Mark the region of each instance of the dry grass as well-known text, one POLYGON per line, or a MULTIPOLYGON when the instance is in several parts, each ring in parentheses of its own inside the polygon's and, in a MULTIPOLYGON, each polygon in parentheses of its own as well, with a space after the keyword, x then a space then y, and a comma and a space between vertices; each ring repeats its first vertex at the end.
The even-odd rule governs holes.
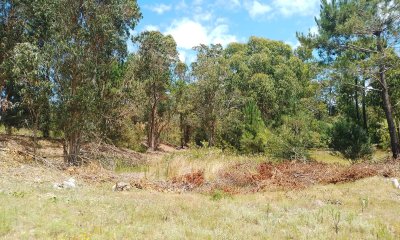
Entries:
MULTIPOLYGON (((332 184, 328 181, 324 185, 316 184, 319 180, 303 189, 277 188, 249 194, 232 194, 224 192, 224 189, 212 188, 202 192, 165 193, 148 189, 135 189, 129 192, 113 192, 111 188, 115 181, 147 178, 149 182, 189 186, 206 188, 212 181, 219 182, 225 171, 244 177, 242 186, 247 187, 248 176, 257 181, 271 181, 297 179, 301 182, 306 174, 319 173, 324 164, 306 165, 299 164, 294 168, 284 164, 273 165, 264 157, 249 157, 230 155, 217 150, 198 149, 167 154, 147 155, 147 163, 137 167, 136 172, 114 173, 104 169, 98 164, 92 164, 82 168, 70 168, 63 171, 35 164, 24 157, 16 162, 13 150, 0 151, 0 239, 400 239, 400 223, 398 215, 400 211, 400 191, 393 188, 388 179, 378 176, 363 178, 367 176, 379 175, 383 168, 378 165, 357 165, 350 167, 335 164, 335 168, 348 169, 335 177, 328 172, 320 174, 345 183, 332 184), (70 190, 55 190, 52 183, 68 179, 72 175, 78 181, 78 188, 70 190), (353 182, 347 182, 347 178, 360 180, 353 182), (352 177, 350 173, 362 173, 352 177), (280 171, 270 171, 275 168, 280 171), (275 173, 275 180, 271 180, 275 173), (236 166, 242 166, 244 170, 236 166)), ((16 147, 24 147, 20 144, 16 147)))
MULTIPOLYGON (((285 191, 276 191, 260 193, 217 197, 213 195, 192 193, 179 194, 173 193, 162 193, 144 190, 136 190, 129 192, 111 192, 111 183, 106 183, 94 185, 85 183, 78 179, 79 188, 72 190, 54 190, 51 184, 53 179, 63 179, 55 172, 50 172, 39 181, 28 181, 15 174, 2 174, 0 178, 0 238, 7 239, 398 239, 400 235, 400 223, 397 215, 400 210, 400 195, 385 178, 375 177, 355 182, 338 185, 315 186, 305 190, 285 191)), ((33 167, 28 170, 40 176, 42 169, 33 167)))

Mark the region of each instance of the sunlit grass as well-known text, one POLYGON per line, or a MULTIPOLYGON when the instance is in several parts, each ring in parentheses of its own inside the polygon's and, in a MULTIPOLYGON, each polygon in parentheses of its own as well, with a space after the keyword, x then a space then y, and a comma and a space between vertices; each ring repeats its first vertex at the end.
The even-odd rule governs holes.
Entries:
POLYGON ((398 239, 400 235, 400 224, 398 217, 400 199, 399 192, 393 188, 389 182, 382 178, 376 177, 355 182, 339 185, 317 186, 301 191, 281 191, 242 195, 226 195, 222 192, 216 192, 209 195, 192 193, 182 194, 171 194, 140 190, 134 190, 130 192, 112 192, 110 184, 96 185, 82 185, 74 190, 54 190, 50 183, 35 184, 9 181, 1 178, 0 188, 3 193, 0 196, 0 236, 6 239, 398 239), (367 199, 368 204, 363 203, 362 199, 367 199))
MULTIPOLYGON (((321 163, 334 164, 345 165, 343 166, 351 165, 351 161, 347 159, 341 154, 339 152, 324 150, 312 150, 311 152, 310 150, 310 155, 311 159, 321 163)), ((385 160, 389 157, 391 156, 390 152, 379 149, 376 149, 373 153, 370 160, 372 162, 381 162, 385 160)))
POLYGON ((312 150, 311 152, 310 150, 310 155, 311 159, 316 161, 318 162, 330 164, 337 164, 346 166, 351 164, 351 162, 347 159, 343 157, 340 153, 332 151, 324 150, 312 150))
POLYGON ((153 157, 145 166, 135 168, 134 171, 141 170, 145 174, 148 179, 164 180, 168 179, 199 170, 204 172, 206 180, 212 181, 216 178, 220 171, 226 168, 227 166, 240 163, 251 162, 262 162, 271 161, 268 157, 260 155, 258 156, 248 156, 240 155, 216 149, 207 149, 199 148, 171 153, 157 157, 153 157))

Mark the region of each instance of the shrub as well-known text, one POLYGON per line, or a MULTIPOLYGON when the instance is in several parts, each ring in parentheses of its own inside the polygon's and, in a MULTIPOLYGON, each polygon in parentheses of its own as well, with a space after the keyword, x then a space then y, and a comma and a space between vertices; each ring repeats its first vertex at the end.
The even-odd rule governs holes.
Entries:
POLYGON ((254 154, 259 153, 263 153, 265 150, 265 145, 267 138, 267 129, 261 116, 261 113, 257 106, 254 102, 250 102, 243 110, 244 120, 244 126, 243 133, 240 140, 240 148, 241 152, 246 153, 254 154))
POLYGON ((322 124, 318 121, 312 118, 312 116, 306 112, 300 112, 294 116, 287 116, 283 117, 283 123, 274 134, 269 134, 267 145, 269 154, 274 157, 289 160, 300 160, 304 161, 309 159, 309 154, 308 149, 315 147, 322 147, 326 146, 325 142, 327 138, 326 134, 328 127, 322 124))
POLYGON ((379 147, 383 149, 389 149, 390 147, 390 137, 388 127, 388 125, 386 121, 383 121, 378 123, 379 128, 377 130, 376 134, 379 139, 379 147))
POLYGON ((372 148, 369 137, 364 129, 355 123, 350 121, 344 120, 340 120, 335 123, 332 130, 331 147, 340 152, 347 158, 354 160, 369 157, 372 153, 372 148))

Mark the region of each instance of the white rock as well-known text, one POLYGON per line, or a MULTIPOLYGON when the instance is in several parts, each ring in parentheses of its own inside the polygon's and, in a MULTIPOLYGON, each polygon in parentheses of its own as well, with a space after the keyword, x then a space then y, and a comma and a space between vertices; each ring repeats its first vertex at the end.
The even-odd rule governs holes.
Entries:
POLYGON ((400 188, 400 186, 399 182, 396 178, 392 178, 391 180, 393 184, 394 187, 398 189, 400 188))
POLYGON ((69 189, 74 188, 76 187, 76 183, 75 179, 71 178, 67 180, 62 183, 54 183, 53 186, 55 189, 69 189))
POLYGON ((63 188, 63 184, 58 183, 54 183, 53 186, 53 188, 58 189, 62 189, 63 188))
POLYGON ((315 206, 318 207, 322 207, 326 205, 323 201, 319 200, 315 200, 314 203, 315 206))
POLYGON ((75 179, 71 178, 68 180, 63 182, 64 189, 65 188, 75 188, 76 186, 75 182, 76 183, 75 179))

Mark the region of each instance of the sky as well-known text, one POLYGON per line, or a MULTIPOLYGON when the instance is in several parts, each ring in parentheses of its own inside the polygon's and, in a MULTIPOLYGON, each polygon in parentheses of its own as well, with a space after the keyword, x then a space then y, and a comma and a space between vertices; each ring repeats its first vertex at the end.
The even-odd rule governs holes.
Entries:
MULTIPOLYGON (((318 13, 320 0, 137 0, 143 14, 143 18, 135 29, 134 35, 146 30, 157 30, 163 33, 172 35, 176 41, 181 60, 187 63, 195 61, 195 53, 191 48, 200 44, 215 44, 219 43, 225 46, 232 42, 239 42, 246 43, 251 36, 255 36, 282 41, 290 45, 294 48, 299 44, 296 38, 296 32, 302 32, 307 33, 310 31, 315 33, 317 29, 314 18, 318 13)), ((133 51, 134 47, 130 43, 129 50, 133 51)))

